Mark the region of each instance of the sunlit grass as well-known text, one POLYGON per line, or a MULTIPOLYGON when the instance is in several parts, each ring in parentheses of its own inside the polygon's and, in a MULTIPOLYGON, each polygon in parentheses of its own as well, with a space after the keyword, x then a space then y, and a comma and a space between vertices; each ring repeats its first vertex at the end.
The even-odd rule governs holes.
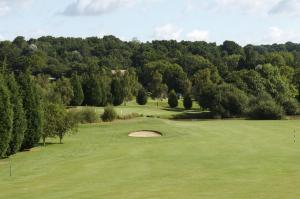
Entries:
MULTIPOLYGON (((36 147, 32 151, 19 153, 10 158, 12 167, 12 177, 9 176, 9 159, 0 160, 0 199, 56 199, 60 198, 69 199, 93 198, 118 199, 178 198, 197 199, 201 198, 218 199, 230 199, 277 198, 298 199, 300 195, 300 138, 300 120, 266 121, 234 120, 187 121, 177 121, 165 119, 143 117, 130 120, 86 125, 81 125, 77 134, 64 138, 64 144, 60 145, 56 139, 47 140, 51 143, 45 147, 36 147), (138 130, 152 130, 159 131, 164 135, 159 138, 132 138, 127 136, 129 132, 138 130), (296 130, 296 143, 294 143, 294 130, 296 130)), ((166 101, 157 108, 154 101, 146 106, 140 106, 132 102, 116 108, 118 112, 128 113, 135 112, 147 115, 154 115, 165 118, 182 113, 177 110, 171 111, 166 109, 166 101)), ((99 114, 103 108, 97 108, 99 114)))

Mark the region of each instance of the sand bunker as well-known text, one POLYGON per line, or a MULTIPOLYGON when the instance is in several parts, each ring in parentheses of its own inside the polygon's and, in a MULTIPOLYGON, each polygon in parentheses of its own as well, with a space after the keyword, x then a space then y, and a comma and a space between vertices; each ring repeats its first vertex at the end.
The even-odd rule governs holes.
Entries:
POLYGON ((133 132, 129 133, 129 135, 127 136, 134 137, 139 137, 143 138, 150 137, 161 137, 162 135, 161 133, 154 131, 148 131, 145 130, 141 131, 133 132))

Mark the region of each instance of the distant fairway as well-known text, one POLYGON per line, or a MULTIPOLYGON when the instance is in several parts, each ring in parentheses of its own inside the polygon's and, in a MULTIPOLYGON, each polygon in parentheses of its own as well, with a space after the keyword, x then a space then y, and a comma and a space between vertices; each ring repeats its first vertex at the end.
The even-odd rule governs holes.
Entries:
MULTIPOLYGON (((183 107, 183 103, 181 99, 179 102, 178 108, 173 109, 169 110, 168 105, 166 100, 158 102, 159 106, 158 108, 157 105, 157 101, 151 100, 150 99, 146 106, 141 106, 132 101, 127 103, 126 106, 122 105, 122 106, 115 107, 115 109, 119 115, 124 115, 132 113, 137 113, 141 114, 145 117, 157 117, 161 118, 168 119, 172 118, 173 116, 191 112, 199 113, 199 106, 195 104, 193 109, 189 111, 185 111, 183 107)), ((102 107, 96 107, 98 108, 94 108, 99 114, 103 113, 104 108, 102 107)), ((78 107, 78 109, 83 109, 86 107, 78 107)))
MULTIPOLYGON (((33 151, 20 153, 11 158, 12 162, 13 176, 9 178, 9 167, 8 160, 0 160, 0 199, 80 199, 151 199, 197 199, 201 198, 214 199, 255 199, 259 198, 274 199, 300 199, 300 120, 266 121, 232 120, 182 121, 144 117, 130 120, 104 124, 82 125, 77 134, 65 138, 63 145, 55 144, 49 145, 45 148, 41 147, 34 148, 33 151), (155 138, 136 138, 128 137, 128 133, 140 130, 152 130, 162 132, 164 136, 155 138), (296 128, 298 141, 294 144, 292 131, 296 128)), ((140 107, 136 105, 130 104, 126 107, 117 108, 119 113, 137 112, 146 115, 155 115, 163 118, 167 118, 179 112, 159 109, 154 106, 140 107)), ((50 140, 55 143, 59 140, 50 140)))

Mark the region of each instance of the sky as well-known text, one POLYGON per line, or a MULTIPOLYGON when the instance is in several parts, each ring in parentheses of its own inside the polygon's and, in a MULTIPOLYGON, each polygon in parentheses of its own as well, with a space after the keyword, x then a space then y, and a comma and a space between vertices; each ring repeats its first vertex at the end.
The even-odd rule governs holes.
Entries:
POLYGON ((0 40, 12 40, 17 36, 23 36, 27 39, 50 35, 56 37, 60 36, 69 37, 88 37, 93 36, 102 37, 105 35, 114 35, 123 40, 129 41, 136 37, 140 41, 163 40, 168 40, 172 39, 180 41, 182 40, 216 42, 220 44, 225 40, 232 40, 237 42, 242 45, 251 44, 261 44, 284 43, 288 41, 300 43, 300 0, 0 0, 0 40))

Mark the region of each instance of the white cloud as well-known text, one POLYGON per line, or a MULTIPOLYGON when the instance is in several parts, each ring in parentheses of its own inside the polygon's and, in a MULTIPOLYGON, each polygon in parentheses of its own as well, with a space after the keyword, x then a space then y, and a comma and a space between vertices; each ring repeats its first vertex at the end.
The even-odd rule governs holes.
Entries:
POLYGON ((266 12, 273 6, 277 4, 280 0, 214 0, 210 1, 204 1, 200 3, 200 6, 204 9, 209 9, 218 12, 238 11, 240 12, 251 13, 256 12, 254 13, 262 12, 266 12))
POLYGON ((285 33, 285 32, 277 27, 270 27, 269 30, 268 37, 266 39, 270 41, 275 43, 276 42, 281 42, 283 38, 283 36, 285 33))
POLYGON ((198 30, 196 29, 191 32, 187 34, 187 39, 191 41, 208 41, 209 39, 209 31, 205 30, 198 30))
POLYGON ((23 7, 28 5, 34 0, 0 0, 0 16, 3 16, 8 14, 13 8, 18 7, 23 7))
POLYGON ((200 4, 201 9, 207 9, 212 10, 218 12, 232 12, 230 11, 238 12, 256 14, 265 15, 284 14, 291 15, 295 15, 299 13, 300 11, 300 0, 218 0, 204 1, 200 3, 195 0, 185 0, 190 3, 188 4, 190 5, 192 1, 198 8, 200 4))
POLYGON ((278 1, 279 0, 220 0, 221 4, 221 6, 228 6, 233 7, 238 9, 242 9, 245 11, 254 11, 252 12, 260 11, 264 11, 270 8, 268 7, 276 4, 278 1))
POLYGON ((278 27, 277 27, 273 26, 275 27, 270 27, 267 34, 266 35, 263 39, 263 42, 268 43, 284 43, 290 41, 295 42, 299 42, 300 40, 300 36, 297 31, 291 30, 284 30, 278 27))
POLYGON ((155 29, 154 35, 154 39, 165 40, 173 39, 174 40, 179 40, 180 37, 182 32, 182 29, 172 24, 165 24, 165 25, 157 27, 155 29))
POLYGON ((274 6, 269 12, 271 14, 280 14, 295 15, 299 15, 300 9, 300 1, 298 0, 282 0, 274 6))
POLYGON ((188 11, 192 11, 195 7, 195 2, 192 0, 185 0, 184 4, 185 2, 185 11, 190 12, 188 11))
POLYGON ((0 0, 0 16, 3 16, 7 14, 10 10, 11 9, 8 4, 8 1, 0 0))
POLYGON ((102 15, 116 10, 122 8, 126 8, 131 7, 139 3, 150 3, 155 2, 160 0, 76 0, 67 7, 62 13, 62 14, 70 16, 84 15, 89 16, 98 15, 102 15))

